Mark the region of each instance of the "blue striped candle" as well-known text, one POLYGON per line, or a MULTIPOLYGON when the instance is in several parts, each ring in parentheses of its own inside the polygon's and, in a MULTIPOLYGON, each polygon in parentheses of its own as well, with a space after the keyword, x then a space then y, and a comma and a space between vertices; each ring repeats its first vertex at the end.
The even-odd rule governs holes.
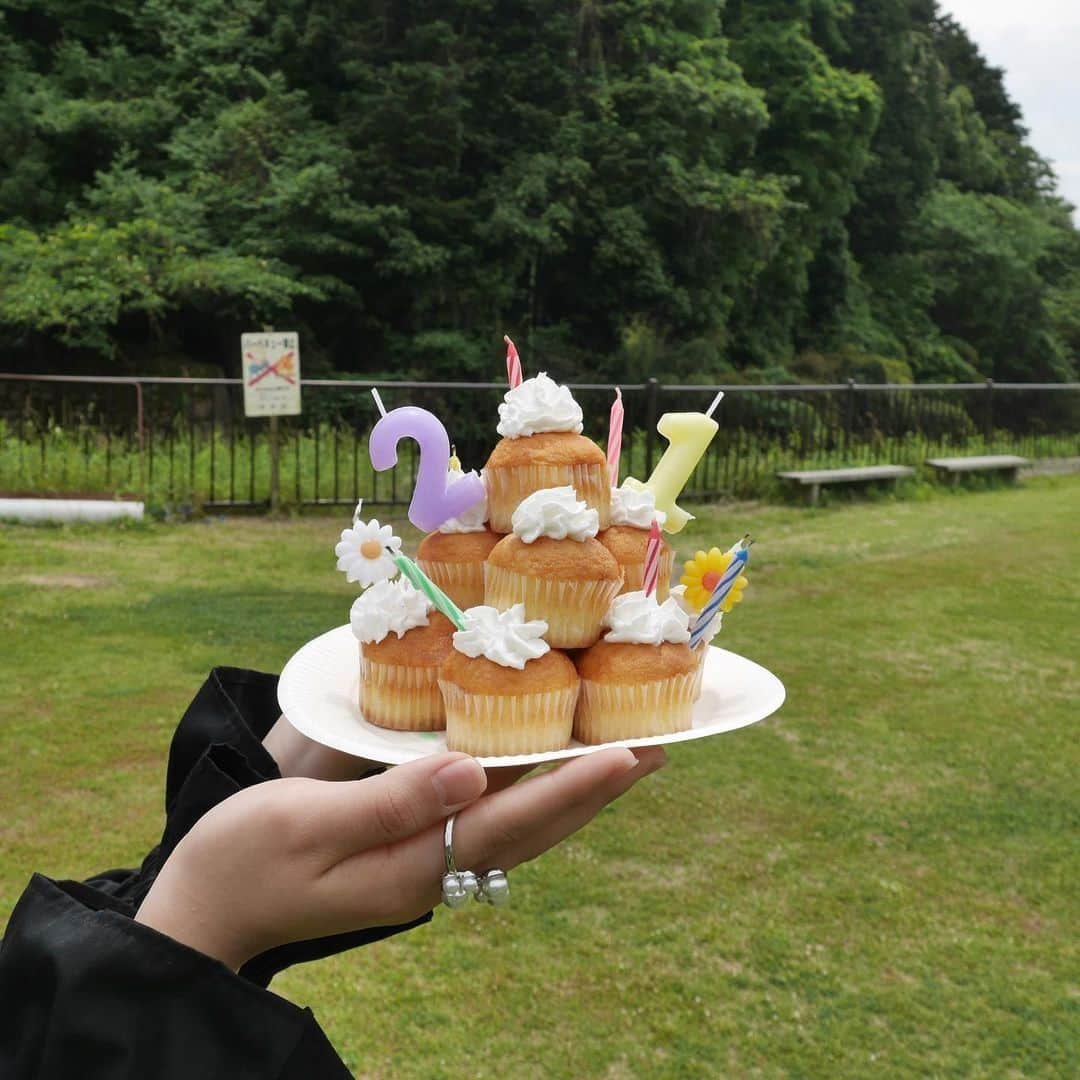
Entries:
POLYGON ((749 548, 740 541, 733 552, 734 558, 717 584, 705 606, 699 614, 692 627, 689 643, 691 648, 696 648, 701 642, 724 600, 745 568, 749 557, 749 548))

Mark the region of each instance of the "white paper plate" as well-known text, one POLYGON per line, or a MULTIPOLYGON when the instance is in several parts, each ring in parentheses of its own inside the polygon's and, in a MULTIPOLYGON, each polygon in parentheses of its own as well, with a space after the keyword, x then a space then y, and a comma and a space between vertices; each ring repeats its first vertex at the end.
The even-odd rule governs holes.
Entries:
MULTIPOLYGON (((348 624, 327 632, 307 643, 288 661, 279 679, 278 698, 282 711, 295 728, 313 740, 359 757, 388 764, 400 764, 446 750, 445 732, 415 733, 386 730, 365 721, 358 706, 359 674, 358 645, 348 624)), ((523 755, 484 757, 476 759, 487 767, 538 763, 576 756, 609 746, 642 746, 680 742, 728 732, 762 720, 779 709, 785 699, 785 688, 778 678, 766 669, 732 652, 710 646, 705 667, 702 694, 694 708, 692 729, 677 733, 587 746, 574 741, 562 750, 523 755)))

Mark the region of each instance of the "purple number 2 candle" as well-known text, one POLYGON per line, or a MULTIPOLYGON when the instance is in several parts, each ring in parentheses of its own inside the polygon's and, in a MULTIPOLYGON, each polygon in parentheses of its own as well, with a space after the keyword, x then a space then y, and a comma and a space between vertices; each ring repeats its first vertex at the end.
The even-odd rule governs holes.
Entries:
POLYGON ((412 438, 419 444, 420 458, 415 487, 408 514, 409 520, 417 527, 427 532, 433 531, 450 518, 459 516, 480 501, 486 495, 483 480, 473 471, 452 483, 447 478, 450 454, 449 438, 443 425, 433 413, 419 407, 405 406, 386 413, 375 425, 369 438, 369 453, 373 468, 378 471, 389 469, 397 463, 397 444, 403 438, 412 438))

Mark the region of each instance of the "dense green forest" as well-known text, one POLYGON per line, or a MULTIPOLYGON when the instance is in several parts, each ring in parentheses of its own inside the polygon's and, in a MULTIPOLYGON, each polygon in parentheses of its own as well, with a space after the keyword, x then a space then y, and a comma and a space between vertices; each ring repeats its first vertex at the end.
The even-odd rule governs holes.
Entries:
POLYGON ((1080 239, 1048 165, 1033 148, 1001 76, 932 0, 479 0, 373 3, 332 0, 117 0, 0 0, 0 337, 9 367, 66 371, 236 372, 239 332, 269 324, 300 330, 306 375, 352 372, 494 378, 504 329, 518 337, 527 366, 548 362, 560 376, 660 377, 676 381, 1076 379, 1080 354, 1080 239))

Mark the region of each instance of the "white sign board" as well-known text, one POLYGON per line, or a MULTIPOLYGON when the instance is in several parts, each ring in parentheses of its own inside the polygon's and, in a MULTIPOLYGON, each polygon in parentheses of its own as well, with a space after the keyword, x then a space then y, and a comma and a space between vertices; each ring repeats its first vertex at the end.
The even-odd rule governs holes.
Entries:
POLYGON ((283 415, 299 415, 301 411, 300 386, 300 366, 298 336, 297 332, 242 333, 241 340, 245 416, 252 417, 283 415))

